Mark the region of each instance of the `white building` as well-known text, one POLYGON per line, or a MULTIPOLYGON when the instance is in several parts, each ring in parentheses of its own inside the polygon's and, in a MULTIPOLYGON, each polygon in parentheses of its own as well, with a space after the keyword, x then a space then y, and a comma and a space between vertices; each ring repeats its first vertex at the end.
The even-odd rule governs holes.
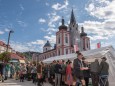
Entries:
MULTIPOLYGON (((0 53, 6 52, 7 46, 3 41, 0 41, 0 53)), ((11 47, 9 45, 8 47, 8 52, 12 52, 13 51, 11 47)))

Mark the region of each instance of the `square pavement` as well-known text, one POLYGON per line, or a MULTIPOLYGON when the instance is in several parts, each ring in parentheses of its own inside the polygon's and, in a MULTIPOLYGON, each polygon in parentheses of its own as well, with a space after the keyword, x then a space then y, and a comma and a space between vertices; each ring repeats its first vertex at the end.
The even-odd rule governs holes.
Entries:
MULTIPOLYGON (((3 82, 0 81, 0 86, 38 86, 34 84, 33 85, 32 81, 26 81, 26 80, 23 82, 18 81, 20 80, 9 79, 7 80, 6 80, 3 82)), ((44 86, 53 86, 48 83, 44 83, 44 86)))

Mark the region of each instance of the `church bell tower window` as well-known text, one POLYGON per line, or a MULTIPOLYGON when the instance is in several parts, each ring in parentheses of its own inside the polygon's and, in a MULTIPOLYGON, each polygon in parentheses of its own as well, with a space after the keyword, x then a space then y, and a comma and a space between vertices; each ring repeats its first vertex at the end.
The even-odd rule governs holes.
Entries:
POLYGON ((68 38, 66 33, 65 38, 66 43, 68 43, 68 38))
POLYGON ((60 45, 60 35, 58 38, 58 42, 60 45))

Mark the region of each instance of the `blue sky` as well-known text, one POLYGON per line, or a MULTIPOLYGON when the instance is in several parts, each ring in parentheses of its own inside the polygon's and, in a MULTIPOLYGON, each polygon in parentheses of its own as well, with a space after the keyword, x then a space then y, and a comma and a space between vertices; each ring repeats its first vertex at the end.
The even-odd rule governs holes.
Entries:
POLYGON ((8 35, 8 31, 12 29, 14 32, 15 33, 11 34, 11 38, 10 43, 14 50, 15 49, 17 51, 42 51, 42 48, 46 41, 49 40, 52 44, 52 46, 55 42, 55 34, 57 30, 58 32, 58 27, 60 24, 60 22, 63 15, 65 20, 66 25, 68 25, 72 8, 73 8, 76 19, 77 23, 78 21, 79 27, 84 25, 85 30, 88 34, 91 39, 91 45, 92 49, 95 48, 96 48, 96 43, 101 42, 102 46, 112 45, 115 47, 114 41, 115 39, 115 8, 114 3, 115 5, 115 0, 0 0, 0 40, 7 42, 8 35))

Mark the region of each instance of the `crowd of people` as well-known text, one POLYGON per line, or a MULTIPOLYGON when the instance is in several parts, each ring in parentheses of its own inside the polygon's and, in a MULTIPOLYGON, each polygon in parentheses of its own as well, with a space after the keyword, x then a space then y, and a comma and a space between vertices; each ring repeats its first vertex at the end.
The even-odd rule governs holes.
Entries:
POLYGON ((37 86, 42 86, 44 82, 48 82, 49 83, 53 85, 51 86, 81 86, 79 85, 86 86, 91 86, 91 83, 94 86, 109 86, 108 78, 109 72, 109 66, 107 62, 106 61, 106 57, 103 57, 101 62, 99 63, 98 59, 95 59, 95 61, 90 63, 86 61, 82 54, 83 53, 78 52, 77 54, 77 58, 73 61, 67 60, 69 61, 60 60, 51 62, 53 63, 48 64, 41 62, 40 62, 37 64, 22 64, 16 67, 15 68, 12 64, 11 67, 11 71, 10 78, 15 77, 16 80, 20 79, 20 82, 24 82, 24 80, 32 81, 33 83, 39 85, 37 86))

